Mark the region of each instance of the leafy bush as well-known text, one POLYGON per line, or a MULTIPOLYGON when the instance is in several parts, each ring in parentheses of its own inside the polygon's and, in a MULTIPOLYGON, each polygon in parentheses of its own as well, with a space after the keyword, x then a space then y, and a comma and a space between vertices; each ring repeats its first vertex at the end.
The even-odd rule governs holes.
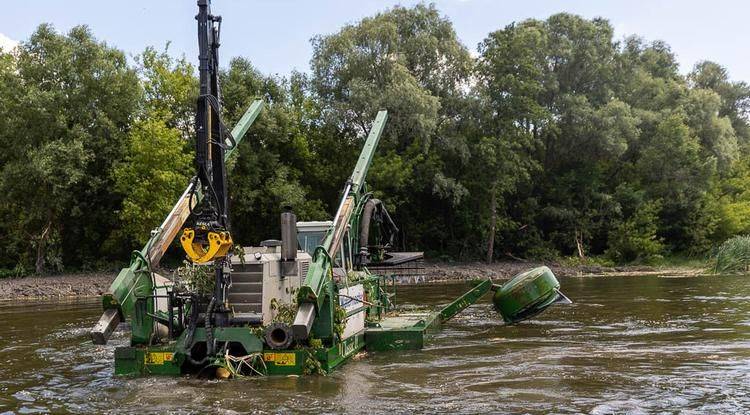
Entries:
POLYGON ((188 289, 201 295, 208 296, 213 293, 215 286, 215 275, 211 266, 194 264, 185 260, 183 266, 176 269, 175 272, 176 280, 180 283, 186 285, 188 289))
POLYGON ((18 263, 15 268, 11 269, 0 269, 0 279, 7 278, 17 278, 22 277, 28 275, 28 270, 25 269, 21 263, 18 263))
POLYGON ((573 267, 582 266, 592 266, 609 267, 613 267, 615 264, 613 260, 609 258, 600 256, 590 256, 583 258, 576 256, 569 256, 560 259, 560 263, 565 266, 573 267))
POLYGON ((658 205, 654 203, 646 203, 636 210, 630 218, 617 225, 610 231, 608 239, 609 247, 606 252, 607 256, 617 263, 636 262, 651 263, 661 258, 664 247, 661 238, 657 237, 658 205))

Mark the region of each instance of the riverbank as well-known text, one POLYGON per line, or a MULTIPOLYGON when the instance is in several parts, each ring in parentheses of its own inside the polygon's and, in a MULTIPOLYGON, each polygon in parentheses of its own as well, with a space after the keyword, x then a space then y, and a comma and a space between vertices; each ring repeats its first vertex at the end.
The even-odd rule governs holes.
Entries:
POLYGON ((425 273, 430 281, 444 281, 467 280, 482 278, 490 278, 500 280, 507 280, 520 273, 539 266, 548 266, 555 275, 563 277, 595 277, 618 276, 648 276, 691 277, 706 274, 706 270, 701 267, 676 265, 656 266, 631 265, 617 266, 585 265, 567 265, 555 262, 534 262, 508 261, 489 264, 480 262, 462 263, 426 263, 425 268, 425 273))
POLYGON ((44 276, 33 276, 17 278, 8 278, 0 279, 0 301, 41 299, 50 298, 93 297, 99 296, 108 289, 117 274, 105 272, 83 273, 44 276))
MULTIPOLYGON (((705 270, 699 268, 684 266, 665 266, 661 267, 641 266, 623 266, 607 267, 595 265, 577 265, 573 266, 554 263, 530 262, 500 262, 488 264, 478 262, 468 263, 449 263, 431 262, 425 264, 425 277, 423 281, 427 283, 459 281, 487 278, 500 281, 506 280, 519 273, 538 266, 545 265, 549 266, 557 276, 570 277, 632 276, 657 275, 675 277, 689 277, 704 274, 705 270)), ((84 297, 98 297, 107 290, 116 276, 116 272, 97 272, 0 279, 0 301, 84 297)))

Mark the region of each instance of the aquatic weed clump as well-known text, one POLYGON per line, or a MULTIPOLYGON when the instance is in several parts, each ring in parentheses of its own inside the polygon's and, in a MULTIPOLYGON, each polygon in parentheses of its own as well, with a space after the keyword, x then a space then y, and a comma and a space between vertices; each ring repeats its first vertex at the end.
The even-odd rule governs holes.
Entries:
POLYGON ((214 292, 215 284, 215 279, 212 266, 200 265, 194 264, 188 261, 184 261, 183 266, 176 269, 175 272, 176 281, 187 286, 189 290, 203 296, 209 296, 214 292))
POLYGON ((736 236, 725 241, 718 249, 715 258, 714 272, 718 274, 721 273, 745 273, 750 271, 750 236, 746 235, 736 236))

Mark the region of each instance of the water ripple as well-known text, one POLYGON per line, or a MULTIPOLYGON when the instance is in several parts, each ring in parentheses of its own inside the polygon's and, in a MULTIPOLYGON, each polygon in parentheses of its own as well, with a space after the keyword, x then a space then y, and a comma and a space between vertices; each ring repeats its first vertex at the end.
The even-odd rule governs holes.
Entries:
MULTIPOLYGON (((108 346, 91 345, 87 332, 99 314, 97 300, 68 303, 40 302, 17 306, 0 306, 0 412, 35 413, 217 413, 221 414, 326 413, 577 413, 600 414, 623 413, 746 413, 750 412, 750 304, 746 277, 706 278, 611 277, 583 279, 561 279, 565 293, 576 303, 567 307, 556 307, 529 321, 508 327, 501 322, 487 299, 470 307, 431 337, 424 350, 365 354, 328 377, 290 377, 208 382, 191 378, 114 378, 112 360, 115 346, 128 344, 127 332, 116 332, 108 346)), ((420 300, 443 305, 462 292, 465 286, 442 286, 400 287, 401 303, 416 306, 420 300)))

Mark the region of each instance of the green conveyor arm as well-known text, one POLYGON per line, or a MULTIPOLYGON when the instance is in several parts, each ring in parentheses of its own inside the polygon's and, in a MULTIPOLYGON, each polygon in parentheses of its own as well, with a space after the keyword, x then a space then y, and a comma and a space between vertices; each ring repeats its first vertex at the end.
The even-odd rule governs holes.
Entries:
POLYGON ((325 292, 327 285, 331 278, 331 271, 333 262, 338 252, 338 248, 352 219, 352 214, 362 194, 366 177, 387 120, 387 111, 383 110, 378 113, 369 133, 352 174, 345 186, 340 204, 335 214, 333 223, 327 232, 321 245, 316 248, 313 254, 312 262, 297 295, 297 300, 299 307, 292 327, 295 338, 308 338, 317 311, 322 307, 325 298, 325 292))
MULTIPOLYGON (((148 343, 153 330, 153 319, 147 314, 153 314, 153 301, 136 301, 152 294, 155 286, 150 269, 158 264, 162 256, 171 243, 189 215, 190 194, 194 194, 192 203, 198 203, 202 197, 198 188, 194 192, 195 181, 192 180, 160 227, 156 228, 148 241, 140 251, 134 251, 129 266, 122 269, 102 298, 104 313, 91 331, 92 341, 97 344, 105 344, 113 331, 120 322, 134 315, 136 307, 145 307, 139 321, 131 321, 132 333, 131 342, 135 344, 148 343)), ((226 150, 225 160, 229 159, 236 150, 248 130, 260 113, 264 104, 259 98, 252 103, 231 132, 236 144, 226 150)))
POLYGON ((483 296, 492 289, 492 281, 489 279, 482 281, 470 290, 440 310, 440 319, 442 323, 450 319, 470 305, 474 304, 483 296))

